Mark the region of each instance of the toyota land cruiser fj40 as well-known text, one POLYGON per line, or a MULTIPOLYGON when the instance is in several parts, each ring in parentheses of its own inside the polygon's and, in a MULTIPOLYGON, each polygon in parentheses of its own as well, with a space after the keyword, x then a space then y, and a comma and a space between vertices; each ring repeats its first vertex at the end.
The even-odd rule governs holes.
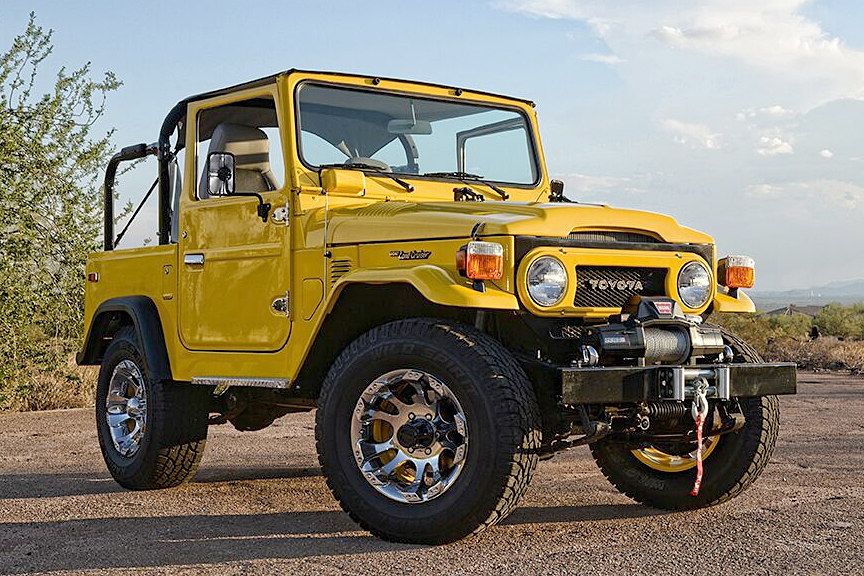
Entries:
POLYGON ((191 479, 201 458, 209 425, 228 422, 241 430, 260 430, 287 413, 317 409, 315 434, 321 466, 334 496, 360 526, 388 540, 423 543, 450 542, 496 523, 515 509, 541 459, 587 443, 601 471, 621 492, 646 505, 666 509, 697 509, 732 499, 752 483, 769 461, 778 434, 778 395, 796 392, 794 365, 764 362, 749 344, 704 320, 713 312, 754 312, 754 305, 742 290, 754 284, 754 261, 740 255, 717 260, 713 239, 661 215, 570 201, 546 171, 533 103, 478 91, 384 78, 291 70, 252 82, 187 98, 171 109, 154 144, 126 147, 110 160, 105 180, 104 249, 87 260, 86 334, 77 362, 101 365, 96 405, 99 442, 109 470, 119 484, 130 489, 166 488, 191 479), (158 159, 158 245, 116 250, 114 184, 118 164, 151 155, 158 159))

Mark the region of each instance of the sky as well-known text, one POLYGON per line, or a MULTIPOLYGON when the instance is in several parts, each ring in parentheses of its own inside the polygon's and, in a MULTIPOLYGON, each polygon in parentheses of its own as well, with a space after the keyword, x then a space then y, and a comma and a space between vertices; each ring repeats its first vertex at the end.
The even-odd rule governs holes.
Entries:
MULTIPOLYGON (((0 52, 24 29, 29 11, 36 11, 38 24, 54 30, 55 53, 46 63, 46 72, 91 62, 95 74, 113 70, 125 85, 110 97, 99 130, 114 128, 117 147, 155 139, 165 113, 183 97, 296 67, 415 79, 506 94, 535 100, 549 173, 565 181, 567 195, 577 200, 665 213, 716 238, 719 254, 748 254, 757 260, 757 289, 768 290, 799 288, 864 277, 864 3, 857 0, 505 0, 273 1, 219 2, 74 2, 4 0, 0 8, 0 52)), ((120 185, 124 197, 140 198, 155 173, 155 162, 141 166, 120 185)), ((138 243, 155 229, 155 205, 144 209, 128 238, 138 243)))

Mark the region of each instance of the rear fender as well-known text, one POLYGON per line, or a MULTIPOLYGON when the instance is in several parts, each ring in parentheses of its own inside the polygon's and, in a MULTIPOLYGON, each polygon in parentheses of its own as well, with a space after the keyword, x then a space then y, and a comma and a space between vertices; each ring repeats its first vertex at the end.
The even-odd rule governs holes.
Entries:
POLYGON ((120 316, 125 316, 134 327, 150 376, 156 380, 171 380, 171 371, 163 331, 157 308, 149 297, 137 295, 109 299, 101 303, 94 314, 83 345, 76 358, 78 365, 100 364, 108 344, 106 338, 111 336, 112 324, 120 316))

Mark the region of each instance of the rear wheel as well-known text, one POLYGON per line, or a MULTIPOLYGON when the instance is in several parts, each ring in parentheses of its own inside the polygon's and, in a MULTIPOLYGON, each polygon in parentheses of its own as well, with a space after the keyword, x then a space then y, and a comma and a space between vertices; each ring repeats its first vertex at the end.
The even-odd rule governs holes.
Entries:
POLYGON ((366 529, 383 538, 394 541, 433 544, 453 541, 500 521, 510 513, 526 489, 536 466, 540 441, 540 419, 536 398, 522 368, 500 344, 478 331, 442 320, 415 319, 392 322, 369 331, 348 346, 334 363, 322 387, 316 422, 316 434, 319 458, 333 494, 353 519, 366 529))
POLYGON ((206 442, 210 388, 172 382, 154 381, 149 375, 134 329, 126 326, 117 333, 106 351, 100 371, 97 389, 96 410, 97 428, 101 450, 108 469, 116 481, 125 488, 140 490, 164 488, 175 486, 191 479, 197 470, 206 442))
MULTIPOLYGON (((746 422, 740 430, 720 436, 709 436, 703 441, 704 477, 698 496, 689 495, 696 476, 696 444, 682 445, 664 445, 633 449, 625 443, 606 439, 591 445, 592 455, 603 473, 614 486, 631 498, 644 504, 658 508, 675 510, 699 508, 721 503, 740 494, 759 476, 769 461, 775 445, 779 426, 779 403, 776 396, 733 399, 746 422)), ((735 352, 738 362, 761 362, 759 355, 751 346, 730 332, 724 331, 724 338, 735 352)))

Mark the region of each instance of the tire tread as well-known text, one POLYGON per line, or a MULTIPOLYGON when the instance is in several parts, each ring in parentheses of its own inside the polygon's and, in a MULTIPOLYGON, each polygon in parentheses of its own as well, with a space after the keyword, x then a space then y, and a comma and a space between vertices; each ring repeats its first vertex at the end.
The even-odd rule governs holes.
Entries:
MULTIPOLYGON (((478 533, 500 521, 512 512, 527 489, 537 464, 540 445, 540 413, 533 390, 522 368, 506 349, 490 337, 472 328, 447 321, 427 318, 418 318, 392 322, 373 329, 353 341, 339 356, 332 366, 322 387, 319 399, 318 422, 316 426, 316 444, 321 465, 326 471, 329 465, 322 437, 321 409, 338 393, 337 379, 351 359, 377 342, 407 335, 418 338, 422 335, 435 336, 443 331, 455 342, 468 349, 487 373, 487 398, 501 427, 499 437, 507 440, 510 459, 493 472, 501 480, 495 497, 496 503, 486 517, 473 519, 476 526, 468 533, 478 533)), ((466 536, 464 526, 455 526, 450 533, 436 535, 433 539, 425 538, 416 539, 384 529, 355 513, 327 474, 327 485, 345 512, 364 529, 385 540, 418 543, 445 543, 466 536)))

